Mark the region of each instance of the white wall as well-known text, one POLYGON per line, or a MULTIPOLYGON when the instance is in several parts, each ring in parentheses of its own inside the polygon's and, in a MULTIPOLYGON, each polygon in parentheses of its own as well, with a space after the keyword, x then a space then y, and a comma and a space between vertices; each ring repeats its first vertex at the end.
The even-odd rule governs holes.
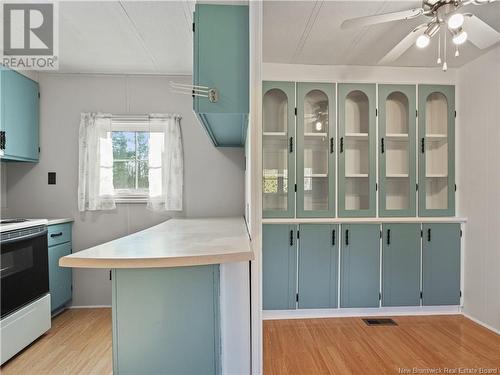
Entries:
MULTIPOLYGON (((172 215, 151 212, 145 208, 145 204, 119 204, 116 210, 108 211, 79 213, 77 209, 78 161, 78 133, 80 112, 98 111, 122 114, 127 113, 138 114, 154 112, 178 113, 182 115, 181 129, 183 134, 185 169, 184 211, 179 215, 189 217, 218 216, 242 216, 244 211, 244 158, 243 149, 216 149, 191 111, 191 96, 176 95, 169 91, 169 80, 191 83, 191 77, 85 75, 39 74, 41 96, 40 107, 40 163, 9 163, 7 167, 7 203, 9 216, 32 217, 70 217, 75 219, 73 234, 73 249, 77 251, 145 228, 163 221, 172 215), (57 172, 57 185, 47 185, 47 174, 50 170, 57 172)), ((74 273, 74 305, 111 305, 111 285, 107 270, 76 269, 74 273)))
POLYGON ((459 131, 459 149, 457 167, 460 173, 458 184, 461 193, 459 197, 459 215, 468 217, 468 222, 465 226, 465 241, 467 245, 465 255, 465 272, 464 313, 495 329, 500 333, 500 62, 500 47, 497 48, 461 68, 458 75, 459 87, 457 98, 457 118, 460 124, 459 131))

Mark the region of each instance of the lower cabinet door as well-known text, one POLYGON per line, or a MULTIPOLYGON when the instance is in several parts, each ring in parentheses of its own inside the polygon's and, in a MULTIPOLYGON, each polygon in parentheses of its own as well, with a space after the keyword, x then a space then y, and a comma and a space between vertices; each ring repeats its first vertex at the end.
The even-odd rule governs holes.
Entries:
POLYGON ((420 306, 420 289, 421 247, 420 224, 383 224, 382 253, 382 306, 420 306))
POLYGON ((262 241, 263 265, 263 310, 274 310, 295 309, 296 303, 296 270, 297 254, 296 225, 265 224, 263 227, 262 241))
POLYGON ((300 226, 299 254, 298 261, 298 308, 337 308, 338 270, 338 225, 316 224, 305 224, 300 226))
POLYGON ((49 286, 51 298, 51 311, 54 311, 72 299, 72 269, 70 268, 59 266, 59 259, 64 256, 71 254, 72 247, 70 242, 68 242, 63 244, 52 246, 48 248, 49 273, 49 286))
POLYGON ((342 308, 379 307, 380 260, 380 226, 377 224, 351 224, 347 225, 342 225, 341 262, 341 294, 340 299, 342 308))
POLYGON ((423 224, 423 241, 422 252, 423 256, 422 269, 423 275, 422 279, 423 285, 423 305, 431 306, 434 305, 460 305, 460 224, 423 224))

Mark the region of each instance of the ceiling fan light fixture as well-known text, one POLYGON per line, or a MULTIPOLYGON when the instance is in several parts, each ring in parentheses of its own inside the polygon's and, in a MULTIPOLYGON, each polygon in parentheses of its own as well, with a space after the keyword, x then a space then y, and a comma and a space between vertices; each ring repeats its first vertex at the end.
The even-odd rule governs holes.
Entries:
POLYGON ((460 29, 455 33, 454 34, 452 40, 455 45, 460 45, 466 42, 468 36, 466 32, 464 30, 460 29))
POLYGON ((430 38, 428 35, 424 34, 418 37, 416 41, 416 46, 419 48, 424 48, 428 46, 430 42, 430 38))
POLYGON ((464 23, 465 18, 464 18, 463 14, 459 13, 454 13, 449 17, 447 22, 449 28, 454 30, 460 28, 464 23))

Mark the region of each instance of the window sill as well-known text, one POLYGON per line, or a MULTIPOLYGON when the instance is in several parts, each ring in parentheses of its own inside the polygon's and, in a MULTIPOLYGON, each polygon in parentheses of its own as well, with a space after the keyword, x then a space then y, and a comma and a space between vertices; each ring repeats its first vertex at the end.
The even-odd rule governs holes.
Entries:
POLYGON ((115 199, 115 203, 118 204, 147 204, 148 200, 148 198, 146 197, 119 197, 115 199))

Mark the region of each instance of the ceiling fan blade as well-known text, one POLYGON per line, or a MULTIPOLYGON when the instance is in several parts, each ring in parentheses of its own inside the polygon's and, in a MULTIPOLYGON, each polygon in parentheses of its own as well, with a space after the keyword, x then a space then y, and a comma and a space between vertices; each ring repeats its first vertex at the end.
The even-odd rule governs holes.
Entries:
POLYGON ((378 62, 382 65, 392 62, 396 60, 412 46, 416 41, 418 37, 424 33, 427 24, 422 24, 417 27, 413 30, 404 38, 392 49, 378 62))
POLYGON ((424 10, 421 8, 416 8, 414 9, 390 13, 381 14, 370 16, 366 16, 354 18, 346 20, 341 24, 341 28, 343 29, 355 27, 361 27, 366 26, 399 20, 403 20, 415 18, 423 14, 424 10))
POLYGON ((479 48, 481 49, 485 49, 499 42, 500 42, 500 33, 492 27, 486 23, 476 16, 470 14, 466 14, 464 30, 466 31, 468 36, 468 40, 479 48))

